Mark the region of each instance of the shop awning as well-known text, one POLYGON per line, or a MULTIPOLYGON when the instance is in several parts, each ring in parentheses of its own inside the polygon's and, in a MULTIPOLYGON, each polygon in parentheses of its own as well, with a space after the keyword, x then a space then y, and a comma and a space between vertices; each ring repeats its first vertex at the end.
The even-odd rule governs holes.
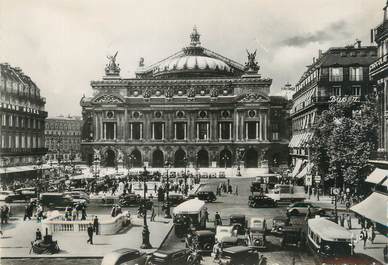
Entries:
POLYGON ((300 179, 305 177, 309 172, 313 166, 313 163, 307 163, 298 175, 297 174, 295 178, 300 179))
POLYGON ((295 166, 292 172, 292 177, 294 178, 299 172, 302 165, 303 161, 302 159, 297 159, 295 165, 295 166))
POLYGON ((366 178, 365 182, 366 182, 379 185, 387 185, 388 183, 388 170, 384 170, 379 168, 377 168, 366 178))
POLYGON ((367 218, 374 222, 378 223, 386 227, 388 226, 388 213, 387 209, 388 201, 388 195, 378 192, 373 192, 368 198, 350 208, 354 212, 367 218))

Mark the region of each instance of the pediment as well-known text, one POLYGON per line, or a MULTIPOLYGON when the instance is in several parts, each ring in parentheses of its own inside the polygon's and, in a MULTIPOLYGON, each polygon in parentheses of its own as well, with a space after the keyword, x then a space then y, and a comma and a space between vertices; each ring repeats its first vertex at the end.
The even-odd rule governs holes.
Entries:
POLYGON ((110 94, 105 94, 103 95, 99 95, 95 97, 92 101, 93 103, 106 104, 118 104, 126 102, 120 97, 121 96, 110 94))
POLYGON ((269 100, 269 98, 268 97, 258 93, 247 93, 243 95, 242 94, 239 100, 239 102, 268 102, 269 100))

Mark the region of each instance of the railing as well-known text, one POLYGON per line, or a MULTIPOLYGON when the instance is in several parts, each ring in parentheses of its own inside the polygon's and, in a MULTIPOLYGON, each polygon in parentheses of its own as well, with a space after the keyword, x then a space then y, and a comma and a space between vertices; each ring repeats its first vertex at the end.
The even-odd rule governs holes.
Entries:
MULTIPOLYGON (((88 226, 93 223, 93 220, 81 220, 69 221, 65 220, 63 215, 58 214, 47 219, 42 222, 43 232, 47 228, 50 234, 57 232, 79 232, 86 231, 88 226)), ((99 234, 104 235, 109 235, 116 234, 120 229, 128 224, 129 218, 124 214, 119 214, 119 215, 106 221, 99 221, 99 234)))
POLYGON ((385 21, 375 29, 375 39, 379 39, 383 33, 384 33, 388 32, 388 22, 386 21, 385 21))

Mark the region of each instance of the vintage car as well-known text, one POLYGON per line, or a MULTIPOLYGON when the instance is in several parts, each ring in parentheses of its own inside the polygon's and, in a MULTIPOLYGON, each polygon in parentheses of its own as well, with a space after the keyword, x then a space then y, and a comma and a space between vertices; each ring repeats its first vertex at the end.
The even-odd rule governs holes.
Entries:
POLYGON ((11 203, 17 201, 22 201, 27 202, 31 200, 33 198, 37 198, 37 192, 36 188, 20 188, 15 191, 14 194, 11 194, 6 197, 5 200, 6 203, 11 203))
POLYGON ((13 196, 14 194, 14 192, 12 191, 0 191, 0 201, 5 201, 8 196, 13 196))
POLYGON ((169 201, 170 206, 174 206, 178 205, 186 200, 184 196, 180 194, 169 194, 168 203, 169 201))
POLYGON ((289 225, 290 220, 288 217, 282 216, 277 216, 273 218, 272 226, 272 230, 270 231, 274 234, 278 234, 279 235, 283 233, 283 231, 284 227, 289 225))
POLYGON ((154 252, 149 258, 146 264, 147 265, 200 265, 199 261, 195 263, 195 260, 192 255, 192 251, 190 249, 184 248, 186 249, 160 249, 154 252))
POLYGON ((241 246, 233 246, 235 247, 224 248, 220 258, 219 264, 222 265, 238 265, 242 264, 247 265, 258 265, 259 263, 259 254, 257 250, 249 247, 241 246))
POLYGON ((255 181, 251 183, 250 189, 251 193, 257 192, 261 192, 260 193, 265 191, 264 186, 265 185, 261 182, 259 181, 255 181))
POLYGON ((104 255, 101 265, 128 265, 143 264, 147 261, 147 257, 146 253, 139 251, 135 249, 123 248, 121 249, 114 250, 114 251, 104 255))
POLYGON ((222 242, 223 238, 226 237, 233 237, 234 235, 234 231, 233 233, 234 227, 235 226, 232 226, 218 225, 216 229, 216 236, 215 236, 218 242, 222 242))
POLYGON ((119 198, 119 205, 122 207, 135 206, 139 205, 139 204, 141 200, 141 196, 137 194, 131 193, 127 193, 129 194, 121 195, 119 198))
POLYGON ((64 194, 64 193, 51 192, 49 193, 41 193, 39 197, 39 201, 42 206, 58 208, 62 208, 66 207, 71 206, 74 204, 73 198, 69 195, 64 194))
POLYGON ((198 253, 205 254, 209 254, 212 252, 214 244, 215 244, 215 233, 211 231, 207 230, 198 230, 200 231, 195 231, 193 236, 192 236, 190 240, 186 239, 186 247, 191 248, 197 248, 198 253), (196 244, 196 246, 193 245, 196 244))
POLYGON ((290 204, 287 208, 287 214, 288 216, 301 215, 305 215, 308 213, 308 209, 310 209, 310 210, 312 217, 317 214, 319 215, 319 214, 323 212, 323 209, 310 203, 306 202, 298 202, 290 204))
POLYGON ((229 219, 230 221, 230 225, 233 225, 235 230, 237 227, 237 234, 239 235, 243 235, 245 234, 245 230, 247 227, 247 221, 245 215, 237 214, 233 215, 231 215, 229 219))
POLYGON ((203 200, 207 202, 212 202, 216 201, 217 198, 213 191, 199 191, 196 193, 196 197, 201 200, 203 200))
POLYGON ((249 233, 250 239, 250 245, 259 248, 266 248, 266 231, 267 229, 266 225, 266 221, 264 218, 252 217, 250 220, 249 227, 250 235, 249 233))
POLYGON ((73 202, 77 203, 81 203, 86 204, 90 202, 90 200, 89 196, 85 192, 79 191, 70 191, 68 192, 64 192, 64 195, 68 195, 72 197, 73 198, 73 202))
POLYGON ((248 203, 249 207, 255 208, 260 207, 276 207, 277 205, 277 204, 273 199, 268 197, 264 195, 259 194, 257 195, 253 195, 249 196, 249 200, 248 203))
POLYGON ((205 202, 196 198, 184 202, 180 204, 173 209, 173 221, 175 225, 175 233, 178 237, 182 237, 186 235, 190 228, 193 227, 199 230, 204 228, 205 224, 201 221, 204 217, 205 206, 205 202))
POLYGON ((282 247, 285 247, 289 245, 293 245, 299 247, 301 247, 302 241, 302 226, 294 225, 296 226, 285 226, 282 231, 282 235, 281 244, 282 247))

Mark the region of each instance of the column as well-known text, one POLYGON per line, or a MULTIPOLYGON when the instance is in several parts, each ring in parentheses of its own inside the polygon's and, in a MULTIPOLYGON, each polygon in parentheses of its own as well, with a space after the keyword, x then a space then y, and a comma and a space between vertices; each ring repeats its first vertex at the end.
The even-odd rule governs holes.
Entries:
POLYGON ((178 124, 174 123, 174 140, 178 139, 177 138, 176 135, 177 137, 177 125, 178 124))
MULTIPOLYGON (((94 130, 93 134, 94 133, 93 137, 95 141, 99 139, 100 135, 98 134, 100 134, 99 127, 98 117, 96 113, 95 114, 95 119, 94 130)), ((89 134, 88 137, 90 136, 89 134)))
MULTIPOLYGON (((143 123, 140 123, 140 140, 144 139, 143 138, 143 123)), ((132 135, 131 136, 132 138, 132 135)))
POLYGON ((106 123, 103 123, 103 140, 107 139, 106 138, 106 123))
POLYGON ((221 140, 222 138, 222 134, 221 133, 222 127, 221 123, 219 123, 218 134, 218 139, 221 140))
POLYGON ((230 121, 229 126, 229 140, 232 140, 232 124, 230 121))
POLYGON ((209 139, 210 138, 209 135, 210 137, 209 128, 209 122, 207 122, 206 125, 206 133, 207 131, 205 140, 209 139))
POLYGON ((256 132, 255 138, 256 136, 256 140, 258 140, 258 134, 259 128, 259 124, 260 123, 256 122, 256 130, 255 134, 256 132))
POLYGON ((113 139, 116 140, 117 127, 117 123, 113 123, 114 134, 113 135, 113 139))
POLYGON ((152 140, 156 139, 154 137, 154 123, 151 123, 152 129, 152 140))
POLYGON ((243 140, 245 139, 244 131, 245 117, 245 115, 244 117, 246 111, 243 111, 241 116, 241 120, 240 133, 240 139, 243 140))
POLYGON ((187 123, 184 123, 184 140, 188 139, 187 138, 186 134, 187 132, 187 123))
POLYGON ((197 122, 196 127, 196 135, 195 137, 198 141, 199 137, 199 125, 197 122))
POLYGON ((263 140, 262 133, 263 129, 262 114, 260 113, 259 115, 260 119, 260 123, 259 138, 261 142, 263 140))
POLYGON ((162 123, 162 140, 164 140, 165 136, 165 125, 166 124, 162 123))
POLYGON ((244 136, 245 140, 248 140, 248 123, 245 123, 245 138, 244 136))
POLYGON ((128 122, 127 109, 124 110, 124 115, 123 130, 123 137, 124 141, 126 141, 128 137, 128 122))
POLYGON ((133 123, 130 123, 130 140, 133 140, 133 123))
POLYGON ((104 127, 102 119, 102 115, 98 115, 101 117, 99 117, 100 123, 99 121, 100 127, 100 138, 98 139, 104 139, 104 127))
POLYGON ((235 140, 238 141, 239 139, 239 118, 238 111, 236 111, 235 114, 236 121, 235 122, 235 140))
POLYGON ((264 116, 264 140, 266 141, 268 140, 267 135, 267 112, 264 116))

